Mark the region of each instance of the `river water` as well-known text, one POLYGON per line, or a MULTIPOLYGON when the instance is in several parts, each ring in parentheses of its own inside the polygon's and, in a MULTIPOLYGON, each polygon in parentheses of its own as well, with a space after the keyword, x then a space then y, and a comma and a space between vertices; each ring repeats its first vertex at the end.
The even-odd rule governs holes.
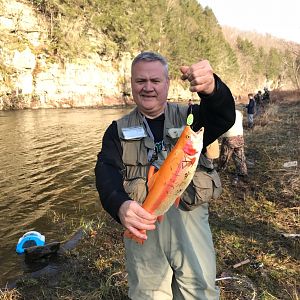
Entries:
POLYGON ((10 279, 23 273, 22 265, 23 257, 16 254, 15 248, 19 238, 28 231, 35 230, 43 234, 48 242, 61 240, 59 224, 52 223, 48 211, 54 211, 58 215, 64 215, 70 218, 80 218, 80 209, 84 208, 85 211, 94 214, 102 210, 95 187, 94 172, 96 156, 100 149, 102 137, 107 126, 114 120, 125 114, 130 109, 119 108, 115 109, 61 109, 31 110, 0 112, 0 160, 1 164, 0 173, 0 288, 10 279))

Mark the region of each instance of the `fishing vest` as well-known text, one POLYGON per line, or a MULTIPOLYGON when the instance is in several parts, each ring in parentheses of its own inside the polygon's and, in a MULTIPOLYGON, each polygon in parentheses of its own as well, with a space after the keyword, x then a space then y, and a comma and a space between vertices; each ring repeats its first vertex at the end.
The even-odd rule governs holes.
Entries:
MULTIPOLYGON (((163 136, 165 151, 158 154, 158 156, 155 161, 151 161, 151 155, 155 146, 154 140, 149 133, 149 129, 142 114, 136 108, 127 115, 117 121, 118 133, 123 151, 122 159, 125 167, 124 181, 123 185, 125 190, 133 200, 135 200, 142 204, 146 197, 148 191, 147 186, 147 175, 151 164, 159 168, 168 154, 175 145, 183 130, 182 124, 186 124, 186 120, 188 111, 188 106, 183 106, 172 103, 167 103, 165 110, 164 132, 163 136)), ((215 158, 216 147, 214 143, 214 147, 207 147, 208 151, 211 149, 215 152, 205 155, 201 154, 197 168, 193 179, 189 186, 181 197, 180 208, 189 210, 205 202, 207 202, 212 198, 217 198, 221 193, 221 184, 220 179, 213 166, 212 160, 206 157, 215 158)))

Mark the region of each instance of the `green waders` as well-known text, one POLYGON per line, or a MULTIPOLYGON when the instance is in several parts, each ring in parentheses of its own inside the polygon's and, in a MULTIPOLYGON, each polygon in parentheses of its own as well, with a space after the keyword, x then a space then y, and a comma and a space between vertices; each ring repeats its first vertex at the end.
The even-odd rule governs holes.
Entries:
POLYGON ((162 223, 158 223, 155 230, 147 232, 148 238, 142 246, 129 239, 124 238, 126 253, 126 268, 128 273, 129 289, 129 297, 134 300, 172 300, 212 300, 219 299, 219 291, 215 284, 216 275, 215 254, 208 219, 208 204, 205 203, 191 211, 183 211, 173 206, 169 210, 165 215, 162 223))

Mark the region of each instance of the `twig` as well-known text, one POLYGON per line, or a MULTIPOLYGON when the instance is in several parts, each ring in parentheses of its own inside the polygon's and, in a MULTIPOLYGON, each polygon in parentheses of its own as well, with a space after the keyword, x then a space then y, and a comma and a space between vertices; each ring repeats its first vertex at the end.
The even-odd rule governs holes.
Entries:
POLYGON ((286 233, 282 233, 282 236, 286 237, 297 238, 295 237, 300 237, 300 234, 294 233, 295 234, 290 233, 292 234, 286 233))
POLYGON ((233 264, 233 268, 237 268, 245 264, 246 264, 250 263, 250 259, 247 259, 245 260, 234 265, 233 264))

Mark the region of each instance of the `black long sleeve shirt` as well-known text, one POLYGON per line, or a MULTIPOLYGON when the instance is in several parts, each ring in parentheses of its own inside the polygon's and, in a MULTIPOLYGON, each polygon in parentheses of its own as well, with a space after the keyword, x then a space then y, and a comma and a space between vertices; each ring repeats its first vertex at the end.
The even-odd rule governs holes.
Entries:
MULTIPOLYGON (((96 181, 96 185, 100 198, 103 207, 116 221, 120 222, 118 215, 119 207, 126 201, 130 199, 129 195, 125 191, 123 185, 123 175, 125 171, 125 167, 122 161, 122 149, 118 133, 116 121, 113 121, 104 134, 102 144, 102 148, 99 153, 95 169, 96 181)), ((203 127, 205 127, 203 143, 203 152, 205 152, 205 148, 230 128, 235 123, 235 104, 231 93, 228 87, 215 75, 216 88, 212 95, 197 94, 201 97, 201 102, 190 107, 188 113, 192 112, 194 116, 193 130, 196 131, 203 127)), ((155 143, 163 138, 164 114, 155 119, 147 119, 148 123, 153 134, 155 143)))

